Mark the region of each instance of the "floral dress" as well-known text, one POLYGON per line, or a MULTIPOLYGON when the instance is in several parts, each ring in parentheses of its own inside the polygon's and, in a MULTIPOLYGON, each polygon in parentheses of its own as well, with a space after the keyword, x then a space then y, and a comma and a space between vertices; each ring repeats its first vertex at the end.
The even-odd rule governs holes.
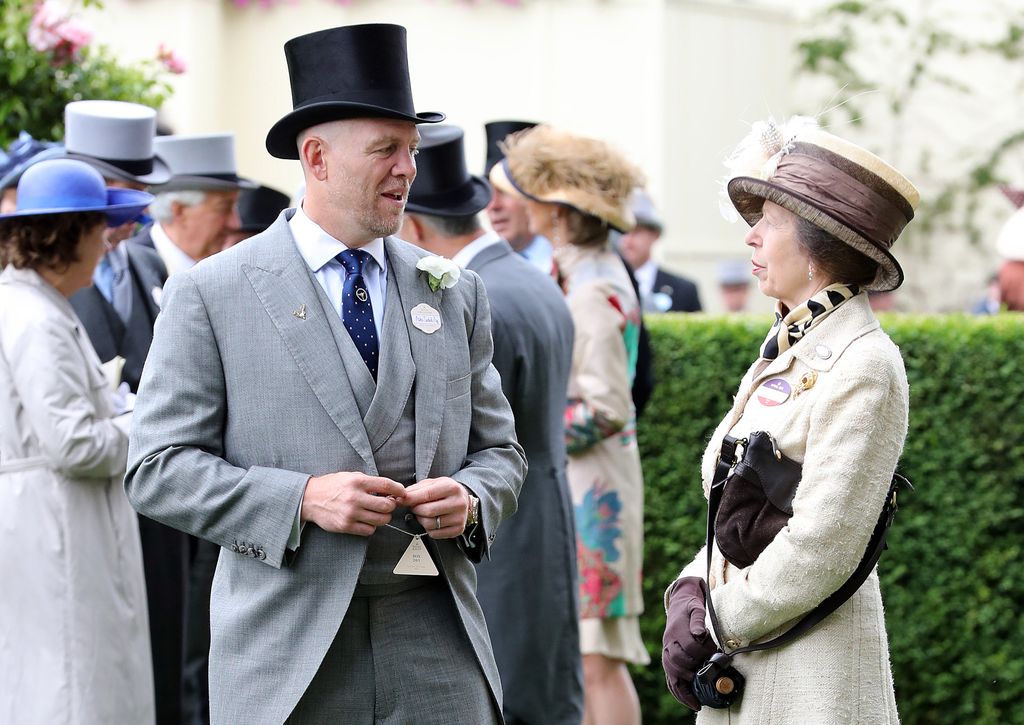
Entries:
POLYGON ((638 616, 643 610, 641 591, 643 528, 643 482, 635 431, 635 414, 631 394, 639 341, 640 307, 624 264, 611 249, 568 246, 556 249, 555 256, 575 328, 575 338, 565 417, 566 444, 569 455, 567 474, 572 493, 576 523, 582 653, 595 654, 645 664, 649 659, 639 635, 638 616))

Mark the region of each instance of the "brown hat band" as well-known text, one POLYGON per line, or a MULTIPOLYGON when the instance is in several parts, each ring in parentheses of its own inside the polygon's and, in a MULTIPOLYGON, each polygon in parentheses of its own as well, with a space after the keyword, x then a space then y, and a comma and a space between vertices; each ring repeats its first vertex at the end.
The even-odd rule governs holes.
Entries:
POLYGON ((792 152, 783 156, 770 183, 798 196, 805 202, 827 214, 887 251, 910 220, 897 206, 866 184, 826 161, 803 153, 792 152))

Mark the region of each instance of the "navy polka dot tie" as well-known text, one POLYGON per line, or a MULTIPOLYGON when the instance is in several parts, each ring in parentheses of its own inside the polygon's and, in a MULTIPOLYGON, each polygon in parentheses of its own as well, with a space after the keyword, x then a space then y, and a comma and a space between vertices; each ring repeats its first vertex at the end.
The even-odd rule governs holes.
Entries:
POLYGON ((346 270, 346 275, 343 288, 342 311, 343 322, 361 356, 375 381, 377 377, 378 361, 378 341, 371 302, 363 274, 363 266, 370 257, 366 251, 349 249, 342 252, 336 257, 346 270))

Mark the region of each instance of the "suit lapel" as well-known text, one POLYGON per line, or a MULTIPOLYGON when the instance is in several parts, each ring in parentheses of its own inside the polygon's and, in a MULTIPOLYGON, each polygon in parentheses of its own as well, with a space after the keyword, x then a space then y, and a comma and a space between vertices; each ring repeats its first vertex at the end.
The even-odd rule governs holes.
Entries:
POLYGON ((367 436, 355 402, 355 395, 335 345, 324 343, 334 337, 329 320, 318 301, 317 283, 295 246, 283 214, 259 241, 260 247, 258 258, 266 263, 259 266, 244 264, 242 269, 278 331, 284 340, 296 364, 322 406, 367 466, 366 472, 376 476, 376 468, 367 436))
POLYGON ((416 368, 411 352, 408 329, 403 321, 405 316, 399 291, 399 284, 394 272, 395 264, 389 262, 388 278, 384 318, 381 328, 380 353, 380 364, 378 372, 378 384, 372 401, 364 418, 365 428, 372 448, 375 452, 384 444, 395 429, 404 411, 416 377, 416 368))
POLYGON ((400 309, 410 344, 412 371, 399 374, 412 374, 415 378, 415 423, 416 475, 418 481, 428 477, 438 445, 447 390, 446 325, 455 323, 442 317, 441 328, 429 335, 412 325, 411 310, 421 304, 426 304, 441 313, 443 291, 432 292, 422 272, 415 268, 419 257, 400 240, 390 237, 385 242, 390 267, 394 270, 395 285, 400 299, 400 309))
POLYGON ((508 243, 503 240, 501 240, 486 247, 474 256, 465 267, 473 271, 478 271, 490 263, 496 261, 514 253, 508 243))

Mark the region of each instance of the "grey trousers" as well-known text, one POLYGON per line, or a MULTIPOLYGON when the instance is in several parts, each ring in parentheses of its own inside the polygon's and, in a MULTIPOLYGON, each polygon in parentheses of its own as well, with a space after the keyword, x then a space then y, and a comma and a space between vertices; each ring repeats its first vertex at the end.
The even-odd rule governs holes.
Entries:
POLYGON ((355 596, 336 637, 315 677, 287 721, 288 725, 443 725, 453 723, 496 725, 501 722, 498 708, 470 642, 463 629, 446 583, 439 577, 420 587, 385 596, 355 596))

